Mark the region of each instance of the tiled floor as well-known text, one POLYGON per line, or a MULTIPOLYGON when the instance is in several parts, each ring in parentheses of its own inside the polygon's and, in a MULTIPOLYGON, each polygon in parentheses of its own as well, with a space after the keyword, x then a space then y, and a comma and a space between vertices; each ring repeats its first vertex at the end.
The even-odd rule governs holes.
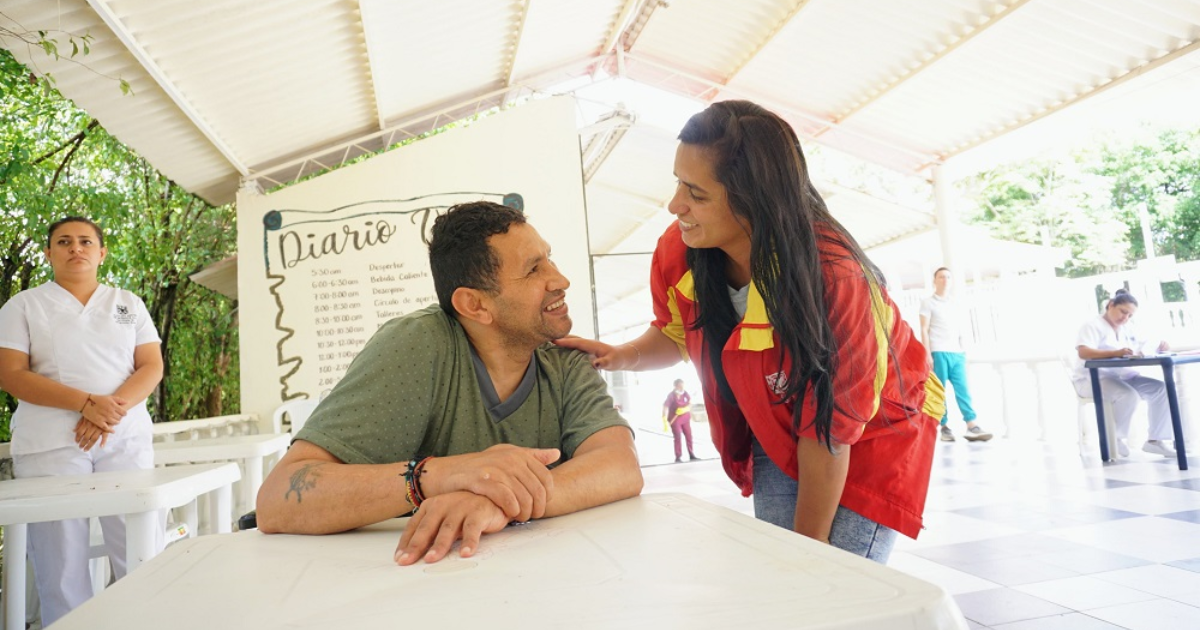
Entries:
MULTIPOLYGON (((1095 457, 1081 458, 1075 445, 998 439, 985 443, 939 443, 926 510, 926 528, 917 541, 901 538, 889 565, 942 586, 954 596, 972 628, 1003 630, 1187 630, 1200 628, 1200 454, 1194 455, 1190 471, 1179 471, 1174 460, 1134 451, 1131 457, 1103 466, 1095 457)), ((637 441, 645 468, 646 492, 684 492, 752 515, 752 500, 740 497, 715 459, 672 465, 671 437, 640 430, 637 441)), ((705 424, 697 424, 697 455, 715 458, 705 424)))

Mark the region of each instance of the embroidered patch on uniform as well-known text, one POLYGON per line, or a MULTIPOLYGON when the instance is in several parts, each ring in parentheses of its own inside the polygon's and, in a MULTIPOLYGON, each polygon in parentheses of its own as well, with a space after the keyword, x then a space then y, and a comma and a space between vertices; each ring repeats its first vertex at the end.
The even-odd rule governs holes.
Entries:
POLYGON ((135 313, 131 313, 128 307, 123 305, 116 305, 116 311, 114 314, 114 321, 120 325, 134 325, 137 317, 135 313))
POLYGON ((777 395, 783 395, 787 387, 787 374, 782 371, 777 373, 768 375, 765 377, 768 387, 777 395))

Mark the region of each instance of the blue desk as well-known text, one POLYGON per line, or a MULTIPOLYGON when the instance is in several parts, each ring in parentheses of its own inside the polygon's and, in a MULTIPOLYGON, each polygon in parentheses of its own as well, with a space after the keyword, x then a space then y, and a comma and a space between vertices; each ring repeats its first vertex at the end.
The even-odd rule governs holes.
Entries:
POLYGON ((1109 461, 1108 443, 1104 417, 1104 408, 1099 376, 1099 368, 1121 368, 1145 366, 1161 366, 1168 399, 1179 469, 1184 470, 1188 469, 1182 424, 1174 375, 1174 366, 1182 364, 1200 362, 1200 354, 1168 354, 1139 357, 1100 359, 1086 360, 1083 367, 1089 368, 1093 397, 1095 403, 1102 460, 1109 461))

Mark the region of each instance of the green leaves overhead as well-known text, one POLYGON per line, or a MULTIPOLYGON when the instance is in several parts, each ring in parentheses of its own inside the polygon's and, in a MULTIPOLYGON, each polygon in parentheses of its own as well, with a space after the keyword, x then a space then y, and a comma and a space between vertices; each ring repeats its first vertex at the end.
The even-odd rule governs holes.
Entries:
POLYGON ((1173 255, 1180 261, 1200 259, 1200 130, 1173 130, 1155 131, 1146 129, 1140 136, 1106 139, 1063 156, 1004 165, 959 182, 974 205, 964 217, 965 222, 986 225, 996 237, 1069 248, 1072 256, 1063 271, 1073 277, 1127 268, 1146 256, 1139 211, 1144 206, 1149 214, 1155 255, 1173 255))
MULTIPOLYGON (((0 305, 20 290, 51 280, 43 255, 48 224, 65 215, 89 216, 104 228, 109 255, 101 269, 101 281, 130 290, 145 300, 164 342, 165 379, 149 402, 156 421, 236 413, 238 406, 237 328, 232 301, 191 282, 187 276, 202 267, 232 255, 236 249, 235 211, 231 206, 213 207, 179 187, 111 135, 95 120, 59 95, 47 79, 36 76, 0 49, 0 305)), ((4 394, 5 404, 0 406, 0 438, 8 438, 8 418, 16 403, 4 394)), ((88 52, 88 38, 75 38, 81 55, 88 52)))

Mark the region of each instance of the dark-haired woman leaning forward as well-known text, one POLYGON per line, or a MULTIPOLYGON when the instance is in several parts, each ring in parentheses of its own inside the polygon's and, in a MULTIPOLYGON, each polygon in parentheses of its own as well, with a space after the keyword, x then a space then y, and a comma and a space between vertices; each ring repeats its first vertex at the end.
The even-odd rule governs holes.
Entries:
POLYGON ((616 347, 574 337, 558 343, 591 352, 597 367, 614 370, 660 369, 686 358, 697 365, 714 438, 727 473, 746 496, 753 493, 756 517, 879 562, 886 562, 898 532, 915 538, 921 527, 936 434, 943 409, 942 387, 930 370, 926 352, 889 298, 881 275, 846 230, 832 217, 811 181, 796 133, 783 119, 751 102, 731 101, 716 103, 691 119, 682 130, 674 167, 678 185, 668 209, 677 219, 658 240, 650 279, 656 317, 651 328, 634 341, 616 347))

